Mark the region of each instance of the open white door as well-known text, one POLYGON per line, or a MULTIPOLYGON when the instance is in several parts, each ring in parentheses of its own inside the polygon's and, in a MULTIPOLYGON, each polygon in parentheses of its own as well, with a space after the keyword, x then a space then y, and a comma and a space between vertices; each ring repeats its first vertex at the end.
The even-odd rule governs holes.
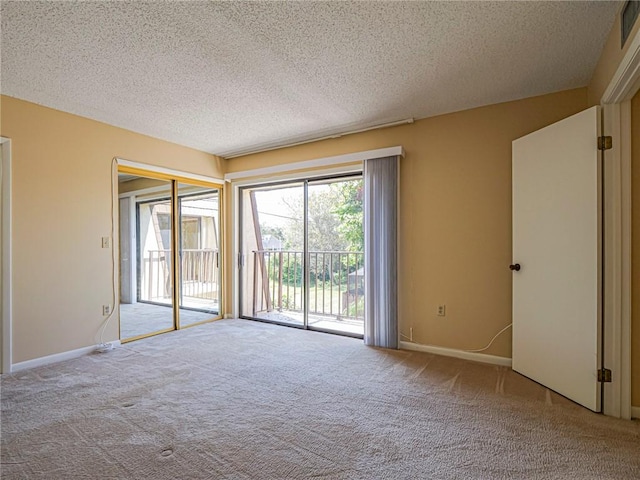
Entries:
POLYGON ((594 107, 523 137, 513 142, 513 270, 516 263, 522 268, 513 271, 513 369, 582 405, 594 411, 601 411, 601 397, 597 374, 600 364, 601 313, 601 207, 600 158, 597 141, 600 130, 600 108, 594 107))

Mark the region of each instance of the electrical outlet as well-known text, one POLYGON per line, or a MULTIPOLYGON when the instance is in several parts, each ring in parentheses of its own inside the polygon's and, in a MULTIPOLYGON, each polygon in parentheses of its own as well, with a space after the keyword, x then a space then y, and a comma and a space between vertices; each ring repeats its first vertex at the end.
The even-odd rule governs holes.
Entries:
POLYGON ((102 248, 110 248, 110 237, 108 236, 103 236, 102 239, 102 248))
POLYGON ((102 308, 103 312, 103 316, 107 316, 111 314, 111 305, 103 305, 102 308))
POLYGON ((446 307, 443 303, 443 305, 438 305, 437 311, 437 315, 440 316, 445 316, 446 314, 446 307))

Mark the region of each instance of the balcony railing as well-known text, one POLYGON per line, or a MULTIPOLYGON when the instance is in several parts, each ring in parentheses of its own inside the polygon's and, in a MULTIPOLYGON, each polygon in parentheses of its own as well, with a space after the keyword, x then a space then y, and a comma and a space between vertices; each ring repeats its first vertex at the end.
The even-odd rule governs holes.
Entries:
MULTIPOLYGON (((364 254, 360 252, 336 251, 310 251, 309 255, 308 296, 310 314, 345 319, 363 320, 364 316, 364 254)), ((304 255, 302 251, 272 251, 253 251, 252 267, 248 271, 253 293, 252 304, 254 317, 264 312, 302 312, 304 303, 304 255)), ((219 251, 210 249, 182 250, 181 263, 181 294, 183 298, 217 301, 219 289, 219 251)), ((171 303, 170 250, 148 250, 142 260, 140 300, 163 303, 171 303)))
MULTIPOLYGON (((212 249, 184 249, 181 253, 181 296, 186 297, 205 300, 218 300, 219 283, 219 251, 212 249)), ((141 269, 141 279, 140 300, 164 303, 171 302, 171 293, 170 250, 148 250, 142 260, 141 269)))
MULTIPOLYGON (((364 252, 331 251, 309 251, 309 314, 330 316, 341 319, 364 319, 364 252)), ((302 312, 303 308, 304 253, 300 251, 272 251, 262 250, 253 252, 253 314, 258 317, 261 312, 279 311, 302 312)))

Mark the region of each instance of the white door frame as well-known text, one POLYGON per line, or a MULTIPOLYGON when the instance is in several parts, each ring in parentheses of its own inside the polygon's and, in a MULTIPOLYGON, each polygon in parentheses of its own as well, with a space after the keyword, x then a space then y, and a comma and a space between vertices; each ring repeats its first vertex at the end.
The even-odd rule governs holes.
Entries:
POLYGON ((604 277, 605 289, 604 295, 605 307, 605 365, 612 370, 612 382, 605 385, 604 414, 627 419, 631 417, 631 261, 631 99, 640 89, 640 34, 637 34, 611 80, 601 99, 604 115, 604 134, 613 136, 613 148, 605 152, 605 269, 604 277))
POLYGON ((11 373, 12 363, 12 276, 11 231, 12 220, 11 197, 11 140, 0 136, 0 147, 2 151, 2 173, 1 177, 2 207, 2 220, 0 242, 0 248, 2 263, 1 319, 2 341, 1 374, 11 373))

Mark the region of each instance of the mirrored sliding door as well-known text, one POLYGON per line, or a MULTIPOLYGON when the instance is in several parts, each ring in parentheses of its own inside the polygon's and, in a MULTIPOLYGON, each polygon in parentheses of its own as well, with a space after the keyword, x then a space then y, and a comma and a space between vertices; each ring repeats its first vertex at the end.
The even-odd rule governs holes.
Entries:
POLYGON ((218 186, 173 179, 148 177, 126 170, 119 173, 120 253, 120 336, 122 341, 129 341, 190 326, 219 318, 221 310, 221 233, 220 228, 221 190, 218 186))
POLYGON ((220 197, 218 189, 210 189, 179 183, 178 188, 179 222, 180 226, 179 239, 179 287, 180 325, 182 327, 208 320, 220 314, 220 214, 220 197))
POLYGON ((172 230, 171 207, 172 183, 165 180, 125 174, 119 174, 120 209, 120 331, 121 339, 137 338, 174 330, 172 254, 172 230))

